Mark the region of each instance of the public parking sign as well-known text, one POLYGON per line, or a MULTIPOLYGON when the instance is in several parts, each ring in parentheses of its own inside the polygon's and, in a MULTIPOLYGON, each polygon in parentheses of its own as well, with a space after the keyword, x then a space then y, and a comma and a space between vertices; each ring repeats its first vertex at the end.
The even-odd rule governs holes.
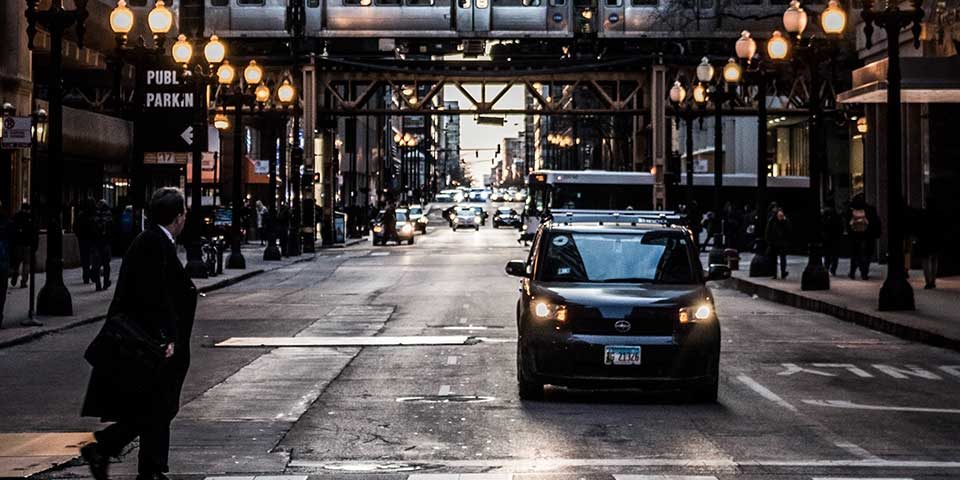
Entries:
POLYGON ((10 149, 17 148, 29 148, 32 142, 31 127, 31 117, 24 117, 9 116, 3 117, 2 126, 2 140, 0 140, 0 144, 2 144, 2 148, 10 149))

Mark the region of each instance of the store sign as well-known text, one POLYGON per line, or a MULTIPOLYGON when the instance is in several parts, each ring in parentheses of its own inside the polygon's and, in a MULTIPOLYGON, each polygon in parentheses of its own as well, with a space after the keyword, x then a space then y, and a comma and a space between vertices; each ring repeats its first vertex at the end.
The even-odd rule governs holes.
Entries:
MULTIPOLYGON (((194 98, 193 85, 183 79, 181 71, 168 57, 146 60, 146 67, 138 74, 136 88, 143 92, 139 98, 141 104, 136 121, 138 131, 148 132, 136 139, 141 144, 137 147, 145 152, 190 152, 195 139, 200 141, 201 150, 208 150, 205 132, 194 132, 192 128, 198 99, 194 98)), ((170 164, 168 156, 157 161, 157 165, 170 164)), ((178 158, 174 163, 182 165, 186 162, 178 158)), ((150 159, 145 159, 145 163, 151 164, 150 159)))
POLYGON ((29 148, 32 142, 31 127, 31 117, 24 117, 8 116, 2 118, 2 148, 8 149, 23 148, 29 148))
POLYGON ((192 109, 194 105, 194 95, 189 85, 181 81, 179 71, 171 69, 151 69, 146 71, 144 95, 144 106, 146 110, 157 109, 192 109))
POLYGON ((262 175, 269 175, 269 160, 256 160, 255 163, 255 174, 262 175))
POLYGON ((189 157, 189 153, 183 152, 144 152, 144 164, 153 165, 186 165, 189 157))

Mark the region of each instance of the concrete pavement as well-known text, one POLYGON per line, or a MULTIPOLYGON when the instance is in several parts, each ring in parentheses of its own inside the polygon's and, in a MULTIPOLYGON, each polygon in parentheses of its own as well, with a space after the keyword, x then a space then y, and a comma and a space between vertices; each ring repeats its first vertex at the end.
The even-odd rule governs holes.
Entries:
POLYGON ((886 265, 872 264, 870 280, 848 279, 849 263, 848 259, 841 259, 836 277, 831 277, 831 289, 826 291, 803 291, 800 287, 802 272, 807 263, 807 256, 788 256, 788 277, 784 279, 775 279, 764 277, 749 277, 749 266, 752 254, 742 254, 740 270, 733 272, 733 277, 730 281, 737 290, 787 305, 827 314, 903 338, 960 351, 960 314, 957 309, 960 299, 960 277, 938 278, 936 289, 925 290, 922 270, 910 270, 909 279, 914 289, 916 311, 900 312, 883 312, 878 310, 878 295, 886 273, 886 265))
MULTIPOLYGON (((28 341, 37 337, 99 320, 104 316, 112 298, 121 261, 118 256, 111 261, 111 277, 113 284, 109 289, 96 293, 93 283, 83 285, 82 270, 78 268, 64 270, 64 282, 71 293, 74 315, 66 317, 35 317, 44 325, 40 326, 22 326, 21 322, 28 319, 29 303, 29 288, 9 288, 0 333, 0 348, 28 341)), ((243 270, 231 270, 225 269, 223 274, 205 279, 194 279, 195 283, 202 293, 214 290, 262 273, 297 261, 312 258, 310 254, 286 258, 278 262, 264 262, 262 258, 263 246, 245 245, 243 251, 247 267, 243 270)), ((45 273, 35 274, 36 293, 41 289, 45 281, 45 273)), ((187 257, 182 247, 178 251, 182 261, 187 257)))

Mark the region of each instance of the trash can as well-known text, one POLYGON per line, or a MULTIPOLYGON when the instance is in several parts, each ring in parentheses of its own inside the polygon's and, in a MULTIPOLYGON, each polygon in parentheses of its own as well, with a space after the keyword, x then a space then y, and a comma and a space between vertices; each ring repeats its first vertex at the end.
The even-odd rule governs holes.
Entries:
POLYGON ((726 262, 729 268, 733 271, 739 270, 740 257, 738 251, 732 248, 728 248, 724 250, 724 255, 726 258, 726 262))

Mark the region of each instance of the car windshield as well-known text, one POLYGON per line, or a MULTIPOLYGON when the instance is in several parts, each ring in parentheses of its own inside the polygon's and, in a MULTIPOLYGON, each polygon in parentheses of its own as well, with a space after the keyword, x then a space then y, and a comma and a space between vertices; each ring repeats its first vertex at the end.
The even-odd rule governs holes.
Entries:
POLYGON ((506 208, 501 208, 497 211, 501 214, 512 214, 514 213, 512 209, 506 208))
POLYGON ((410 215, 422 215, 422 208, 420 207, 411 207, 409 210, 410 215))
POLYGON ((407 211, 396 211, 396 220, 399 222, 403 222, 407 221, 408 216, 407 211))
POLYGON ((461 209, 457 211, 457 215, 460 216, 475 216, 475 211, 472 209, 466 208, 468 209, 461 209))
POLYGON ((598 232, 554 232, 544 239, 546 243, 544 261, 539 273, 539 279, 548 282, 631 283, 655 283, 684 284, 695 283, 696 279, 687 250, 687 239, 677 232, 615 233, 598 232))

